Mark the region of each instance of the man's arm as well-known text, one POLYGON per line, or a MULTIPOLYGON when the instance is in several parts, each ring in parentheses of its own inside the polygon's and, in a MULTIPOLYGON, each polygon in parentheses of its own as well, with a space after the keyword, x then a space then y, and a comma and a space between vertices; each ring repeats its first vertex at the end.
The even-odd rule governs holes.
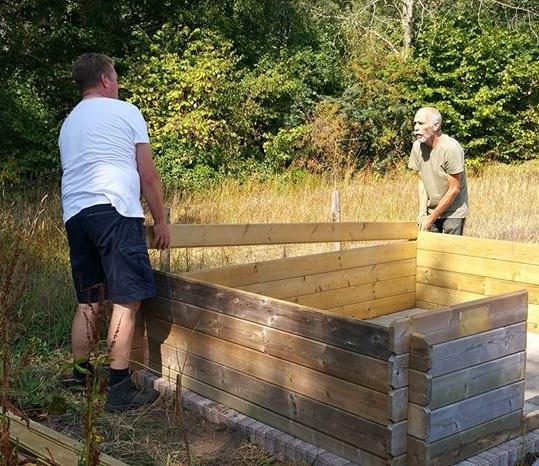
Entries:
POLYGON ((419 227, 421 230, 424 219, 427 215, 428 197, 424 184, 421 177, 421 173, 419 171, 418 174, 419 178, 418 183, 418 221, 419 227))
POLYGON ((462 173, 456 174, 448 174, 448 189, 436 207, 425 219, 421 227, 422 230, 429 230, 434 223, 451 205, 459 193, 460 192, 462 173))
POLYGON ((148 204, 154 223, 153 227, 154 231, 155 247, 158 249, 165 249, 169 247, 170 241, 170 233, 169 226, 165 223, 163 211, 163 197, 160 177, 154 165, 150 144, 146 143, 140 143, 136 145, 136 152, 137 168, 140 178, 142 193, 148 204))

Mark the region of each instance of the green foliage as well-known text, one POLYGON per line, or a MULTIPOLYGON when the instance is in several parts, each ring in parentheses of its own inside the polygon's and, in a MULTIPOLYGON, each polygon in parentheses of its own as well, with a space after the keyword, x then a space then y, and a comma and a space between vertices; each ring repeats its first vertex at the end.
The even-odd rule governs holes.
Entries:
POLYGON ((444 128, 462 142, 467 150, 467 156, 484 160, 496 159, 506 161, 532 158, 537 156, 539 121, 539 50, 535 39, 531 35, 509 29, 484 20, 479 24, 477 16, 467 15, 463 12, 457 12, 451 17, 430 24, 418 38, 417 57, 425 63, 424 83, 419 88, 420 103, 437 106, 445 117, 444 128))

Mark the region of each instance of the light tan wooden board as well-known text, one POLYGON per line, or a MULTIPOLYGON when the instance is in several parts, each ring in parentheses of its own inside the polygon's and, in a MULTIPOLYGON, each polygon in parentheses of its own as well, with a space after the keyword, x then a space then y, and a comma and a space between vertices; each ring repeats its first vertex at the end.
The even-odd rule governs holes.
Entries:
POLYGON ((524 380, 502 387, 498 388, 464 400, 433 410, 428 407, 420 406, 409 402, 408 415, 408 433, 414 437, 434 442, 441 439, 507 414, 522 409, 524 402, 524 380))
MULTIPOLYGON (((399 446, 396 446, 393 432, 395 425, 387 427, 343 411, 292 391, 277 386, 189 353, 184 368, 184 377, 197 380, 205 384, 209 384, 226 392, 313 428, 377 455, 382 456, 403 454, 405 450, 405 422, 397 424, 400 428, 398 432, 399 446)), ((179 350, 148 340, 150 367, 164 375, 178 367, 178 362, 183 365, 182 355, 179 350), (159 346, 159 356, 157 357, 152 345, 159 346)))
POLYGON ((286 258, 218 268, 207 270, 182 273, 182 276, 193 278, 236 288, 256 284, 280 280, 355 268, 372 265, 412 259, 416 258, 416 245, 414 241, 393 243, 311 255, 286 258))
POLYGON ((418 267, 423 267, 481 276, 497 279, 535 285, 539 285, 539 265, 535 264, 507 261, 503 261, 481 257, 464 256, 457 254, 453 254, 417 249, 417 263, 418 267))
POLYGON ((303 275, 297 277, 244 286, 237 288, 255 293, 287 300, 288 298, 361 285, 386 280, 416 275, 415 259, 406 259, 404 260, 370 265, 347 269, 309 275, 303 275))
POLYGON ((523 284, 519 282, 502 280, 488 277, 428 268, 419 266, 417 269, 417 281, 422 284, 459 291, 472 293, 477 295, 492 296, 521 290, 525 288, 528 292, 528 299, 531 304, 539 304, 539 285, 523 284))
POLYGON ((326 311, 337 315, 353 317, 355 319, 363 320, 396 312, 410 308, 415 306, 415 292, 410 293, 358 303, 326 309, 326 311))
POLYGON ((410 368, 425 372, 430 370, 430 376, 436 377, 489 361, 504 357, 513 353, 524 351, 526 347, 526 323, 524 322, 489 331, 434 345, 424 336, 413 333, 410 339, 410 368))
MULTIPOLYGON (((394 320, 391 326, 392 331, 391 338, 391 350, 397 354, 408 350, 410 333, 414 332, 426 335, 432 344, 439 343, 509 325, 527 320, 527 295, 525 291, 492 297, 484 298, 465 303, 461 303, 405 318, 394 320)), ((421 307, 429 304, 421 301, 421 307)))
POLYGON ((442 236, 435 233, 425 232, 419 232, 417 241, 418 249, 434 251, 453 254, 457 252, 459 255, 493 259, 502 261, 515 262, 524 264, 539 265, 539 244, 534 244, 487 239, 463 236, 450 235, 442 236))
POLYGON ((432 312, 430 309, 415 307, 380 316, 368 319, 365 319, 369 322, 388 328, 392 327, 392 323, 400 319, 405 319, 409 318, 413 316, 418 316, 432 312))
POLYGON ((409 466, 450 466, 455 464, 459 461, 485 450, 500 444, 522 433, 521 423, 522 419, 522 412, 518 410, 511 413, 432 443, 409 436, 407 458, 409 466))
POLYGON ((356 353, 321 342, 278 330, 265 326, 180 302, 162 298, 155 298, 144 302, 142 311, 148 320, 158 319, 191 329, 196 327, 197 331, 235 343, 281 359, 296 363, 327 374, 382 392, 386 393, 392 388, 399 388, 407 386, 408 355, 391 355, 387 361, 356 353))
MULTIPOLYGON (((406 419, 407 388, 403 388, 383 393, 331 376, 327 374, 262 353, 227 341, 174 325, 155 318, 147 321, 148 338, 154 342, 162 343, 167 346, 152 345, 148 347, 158 354, 150 355, 150 359, 155 360, 166 350, 168 354, 172 354, 175 348, 180 356, 180 361, 184 361, 187 350, 191 356, 193 354, 248 375, 303 395, 384 425, 391 421, 396 422, 406 419)), ((179 366, 174 366, 172 361, 168 361, 174 369, 179 370, 179 366)), ((211 384, 218 387, 219 380, 214 380, 211 384)))
POLYGON ((315 293, 286 299, 286 300, 307 306, 314 307, 318 309, 331 309, 340 308, 352 304, 356 304, 390 297, 399 296, 404 294, 415 293, 415 276, 404 277, 368 283, 360 285, 315 293))
MULTIPOLYGON (((265 408, 201 382, 185 375, 181 378, 183 386, 194 392, 231 408, 266 424, 319 447, 343 457, 355 463, 367 466, 384 466, 388 465, 388 459, 374 455, 344 442, 340 439, 332 437, 265 408)), ((168 378, 171 382, 166 386, 175 391, 176 372, 172 370, 165 370, 163 377, 168 378)), ((158 384, 157 388, 162 389, 162 385, 158 384)), ((161 375, 161 370, 156 372, 161 375)), ((403 466, 399 462, 397 466, 403 466)))
POLYGON ((435 409, 513 383, 524 380, 526 369, 526 352, 523 351, 485 363, 463 369, 440 377, 432 378, 430 374, 414 370, 409 370, 409 401, 418 405, 427 406, 431 409, 435 409))
POLYGON ((176 300, 234 317, 263 325, 343 348, 352 351, 385 360, 391 356, 388 346, 389 334, 388 330, 376 325, 343 316, 336 316, 330 313, 267 297, 263 297, 251 293, 193 279, 154 271, 157 292, 159 296, 176 300))
MULTIPOLYGON (((170 247, 198 247, 254 245, 308 243, 384 240, 407 239, 415 239, 417 235, 417 225, 413 222, 329 222, 325 223, 291 223, 257 224, 208 224, 204 225, 190 224, 170 224, 171 239, 170 247)), ((146 227, 147 243, 151 248, 154 244, 152 227, 146 227)))
MULTIPOLYGON (((26 421, 8 412, 7 414, 10 420, 10 438, 11 442, 18 444, 26 451, 45 461, 50 464, 58 466, 72 466, 78 463, 79 455, 82 450, 82 445, 78 442, 62 434, 31 420, 26 421)), ((124 462, 115 459, 107 455, 102 454, 100 457, 100 464, 104 466, 127 466, 124 462)))

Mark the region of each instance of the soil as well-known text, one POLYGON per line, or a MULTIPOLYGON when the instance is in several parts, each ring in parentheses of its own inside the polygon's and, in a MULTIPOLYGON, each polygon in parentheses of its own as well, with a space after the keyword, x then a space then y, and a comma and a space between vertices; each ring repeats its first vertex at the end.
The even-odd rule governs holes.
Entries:
MULTIPOLYGON (((261 448, 246 441, 237 429, 211 423, 198 414, 184 409, 183 422, 175 422, 172 400, 163 399, 150 409, 140 410, 114 415, 102 413, 97 423, 98 432, 103 438, 101 448, 103 452, 130 465, 143 466, 181 466, 190 464, 200 466, 300 466, 304 463, 288 462, 270 455, 261 448), (192 462, 188 463, 182 426, 185 426, 191 454, 192 462)), ((61 415, 48 415, 41 423, 72 438, 81 441, 83 436, 83 422, 82 415, 75 412, 67 412, 61 415)))

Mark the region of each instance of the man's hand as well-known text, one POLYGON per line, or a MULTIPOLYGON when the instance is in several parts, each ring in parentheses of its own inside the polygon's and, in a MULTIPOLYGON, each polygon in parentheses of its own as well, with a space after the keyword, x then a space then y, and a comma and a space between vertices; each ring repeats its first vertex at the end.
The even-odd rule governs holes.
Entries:
POLYGON ((154 240, 154 246, 159 250, 163 250, 169 248, 170 244, 170 229, 168 224, 163 223, 153 224, 154 240))
POLYGON ((423 216, 418 219, 419 227, 420 231, 430 231, 431 228, 435 221, 435 218, 431 215, 426 215, 428 216, 423 216))

